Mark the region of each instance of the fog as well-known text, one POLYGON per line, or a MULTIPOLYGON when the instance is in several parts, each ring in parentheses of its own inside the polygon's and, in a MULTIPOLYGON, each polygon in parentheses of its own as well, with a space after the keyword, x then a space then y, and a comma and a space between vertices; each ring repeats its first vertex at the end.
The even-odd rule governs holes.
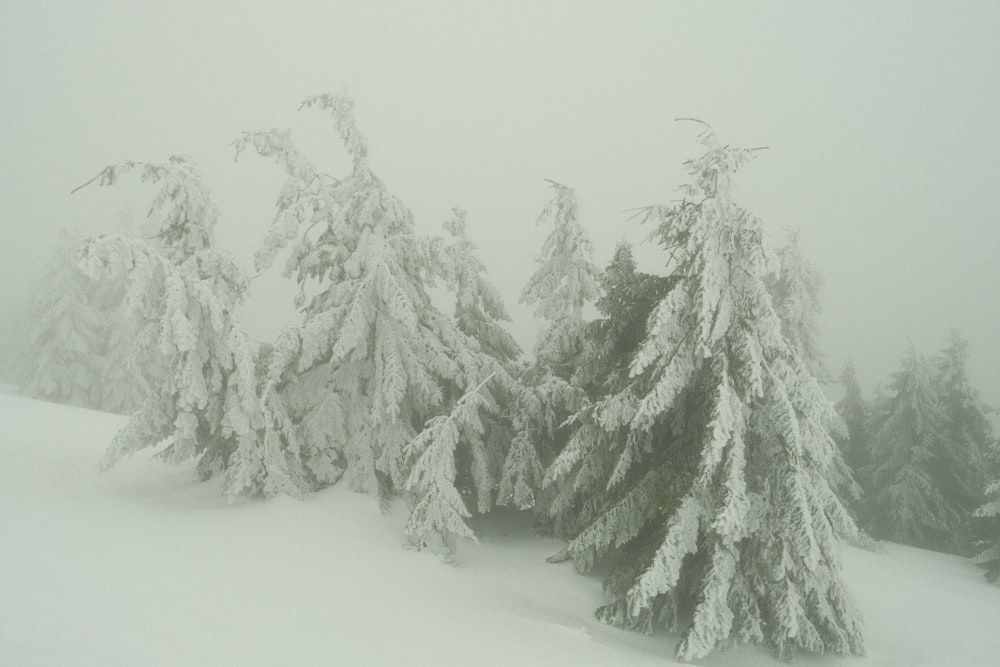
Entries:
MULTIPOLYGON (((799 230, 804 251, 824 277, 822 343, 832 369, 853 358, 866 391, 893 372, 910 343, 928 355, 942 348, 949 329, 957 328, 970 340, 970 375, 988 403, 1000 405, 999 303, 1000 89, 1000 3, 936 3, 502 2, 175 2, 0 2, 0 189, 4 235, 0 260, 0 335, 9 338, 22 318, 25 296, 40 278, 61 226, 93 233, 113 231, 121 215, 144 215, 150 192, 136 187, 71 191, 111 162, 189 154, 201 165, 223 214, 218 240, 247 264, 270 221, 281 178, 279 167, 248 155, 235 164, 230 143, 244 130, 289 126, 305 151, 334 175, 348 166, 328 119, 314 111, 295 111, 303 96, 345 90, 357 99, 357 119, 370 144, 372 167, 413 211, 421 231, 436 232, 454 205, 468 209, 470 235, 507 300, 521 344, 531 345, 530 313, 515 302, 545 233, 533 223, 549 195, 546 177, 576 187, 601 266, 620 239, 642 242, 648 232, 629 219, 626 208, 675 199, 683 160, 696 154, 697 126, 673 121, 682 115, 708 121, 727 144, 767 147, 741 176, 739 195, 781 244, 785 230, 799 230)), ((268 277, 257 280, 243 319, 255 335, 266 338, 294 319, 288 286, 268 277)), ((664 260, 652 245, 641 252, 644 267, 653 270, 664 260)))

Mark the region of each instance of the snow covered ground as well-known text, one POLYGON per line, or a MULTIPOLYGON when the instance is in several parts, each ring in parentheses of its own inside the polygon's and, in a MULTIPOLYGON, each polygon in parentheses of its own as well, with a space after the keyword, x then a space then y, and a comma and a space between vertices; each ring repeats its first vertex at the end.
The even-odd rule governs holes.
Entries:
MULTIPOLYGON (((471 665, 594 665, 672 665, 673 636, 645 637, 603 626, 591 617, 602 599, 599 581, 544 561, 560 544, 532 534, 528 518, 511 512, 479 523, 480 543, 461 546, 458 567, 444 565, 431 555, 403 548, 401 511, 383 518, 374 500, 338 486, 305 499, 229 504, 218 496, 218 485, 193 482, 190 468, 177 468, 139 455, 100 478, 93 469, 123 418, 0 394, 0 665, 146 666, 471 665)), ((964 559, 888 544, 882 555, 846 548, 846 576, 867 617, 867 659, 799 656, 797 664, 825 667, 835 665, 992 667, 1000 664, 1000 588, 987 584, 977 568, 964 559)), ((779 665, 765 651, 744 647, 712 655, 699 665, 779 665)))

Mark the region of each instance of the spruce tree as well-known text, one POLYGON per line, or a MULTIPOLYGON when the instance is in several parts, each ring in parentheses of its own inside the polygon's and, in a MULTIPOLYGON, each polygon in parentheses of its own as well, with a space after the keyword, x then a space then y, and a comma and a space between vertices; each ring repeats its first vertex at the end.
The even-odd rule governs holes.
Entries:
POLYGON ((443 224, 452 241, 443 247, 444 256, 441 261, 447 275, 447 285, 455 296, 455 306, 454 317, 460 330, 477 341, 482 351, 501 362, 509 364, 522 355, 521 348, 502 324, 512 321, 498 290, 489 280, 485 267, 476 255, 476 246, 467 236, 467 215, 465 209, 455 208, 451 217, 443 224))
MULTIPOLYGON (((548 472, 546 480, 554 494, 546 510, 557 534, 564 537, 573 537, 593 522, 602 512, 620 502, 631 489, 629 485, 617 484, 609 488, 606 481, 612 477, 629 437, 625 427, 602 429, 595 429, 589 420, 595 411, 621 392, 628 390, 633 381, 629 373, 631 360, 644 339, 649 314, 669 290, 675 279, 638 272, 630 245, 622 243, 617 246, 612 259, 600 278, 601 296, 595 303, 600 316, 585 327, 583 349, 573 380, 598 401, 595 406, 577 415, 573 422, 577 438, 597 438, 600 442, 590 442, 578 461, 567 468, 553 466, 548 472)), ((605 587, 612 592, 619 592, 616 582, 634 568, 636 542, 607 555, 610 573, 605 587)), ((576 543, 570 547, 582 569, 590 569, 589 552, 576 543)), ((571 550, 550 559, 557 561, 571 556, 571 550)))
MULTIPOLYGON (((981 537, 977 544, 977 551, 972 561, 986 569, 985 575, 988 580, 994 583, 1000 581, 1000 475, 997 475, 986 489, 986 502, 974 512, 981 537)), ((995 451, 994 458, 1000 460, 1000 451, 995 451)), ((1000 450, 1000 442, 994 446, 1000 450)))
POLYGON ((14 369, 20 391, 24 396, 100 410, 102 402, 101 379, 107 368, 107 333, 106 290, 100 290, 100 284, 84 274, 75 263, 75 252, 80 240, 65 235, 61 238, 56 257, 35 293, 24 354, 14 369))
POLYGON ((37 290, 23 354, 16 369, 21 392, 28 396, 99 410, 124 414, 132 414, 162 376, 161 360, 148 336, 148 323, 131 317, 136 312, 123 304, 130 288, 125 275, 113 280, 95 280, 84 273, 77 264, 77 252, 84 239, 63 232, 55 259, 37 290))
MULTIPOLYGON (((782 332, 793 350, 802 360, 815 378, 823 385, 833 379, 826 365, 819 343, 820 290, 822 286, 822 279, 818 272, 801 252, 799 233, 791 233, 786 244, 777 251, 777 271, 767 280, 767 287, 773 298, 775 311, 782 323, 782 332)), ((860 501, 862 491, 851 468, 846 462, 839 446, 833 453, 828 470, 828 478, 832 488, 845 506, 853 510, 860 501)), ((837 440, 841 441, 848 436, 848 426, 836 410, 829 413, 830 422, 827 427, 837 440)), ((855 532, 851 528, 851 535, 843 536, 851 539, 855 532)))
POLYGON ((567 436, 565 420, 585 404, 588 398, 582 388, 573 382, 572 375, 583 346, 584 317, 583 309, 597 297, 599 272, 592 260, 593 249, 589 237, 579 221, 579 206, 574 189, 549 180, 554 193, 538 217, 537 224, 551 224, 552 228, 545 240, 535 269, 521 293, 521 302, 534 308, 534 315, 543 323, 535 344, 535 358, 517 372, 519 387, 510 412, 514 436, 504 469, 501 498, 504 503, 523 509, 534 507, 543 481, 544 467, 552 461, 563 445, 567 436))
POLYGON ((157 244, 116 235, 91 238, 80 250, 80 266, 93 280, 126 280, 129 286, 123 301, 124 318, 149 324, 142 335, 155 342, 165 361, 165 377, 115 437, 100 467, 107 470, 123 457, 145 448, 158 447, 157 455, 170 462, 198 460, 197 473, 202 480, 223 472, 227 495, 269 496, 278 493, 297 494, 299 472, 295 446, 283 435, 289 424, 259 390, 257 349, 238 327, 234 310, 247 291, 247 280, 236 262, 215 247, 213 230, 219 214, 195 166, 184 156, 174 156, 164 163, 125 162, 107 167, 98 176, 102 185, 114 185, 124 173, 138 171, 143 181, 160 185, 152 206, 152 215, 161 223, 157 244))
POLYGON ((993 472, 990 451, 994 441, 992 426, 979 394, 972 386, 967 372, 968 354, 968 342, 958 331, 952 330, 946 345, 934 362, 934 379, 945 420, 945 434, 950 444, 947 459, 950 463, 942 473, 940 484, 945 494, 956 499, 969 514, 984 502, 984 492, 993 472))
POLYGON ((867 428, 871 415, 871 408, 863 396, 857 377, 853 362, 847 361, 838 379, 845 394, 836 405, 836 409, 844 421, 847 429, 846 436, 838 439, 844 459, 853 472, 860 471, 869 465, 868 438, 867 428))
POLYGON ((790 344, 806 362, 814 376, 822 383, 831 379, 820 348, 818 319, 821 310, 820 293, 823 281, 818 271, 803 255, 800 244, 800 236, 797 232, 789 234, 786 244, 777 250, 777 270, 767 281, 769 291, 772 295, 775 309, 782 323, 782 332, 790 344))
POLYGON ((579 221, 579 206, 574 189, 549 180, 554 194, 538 217, 537 224, 551 224, 552 228, 545 240, 535 270, 522 291, 521 302, 534 308, 534 315, 545 323, 538 337, 535 353, 539 364, 547 367, 565 380, 571 375, 575 359, 580 350, 582 330, 584 325, 583 308, 598 297, 599 272, 592 260, 593 250, 589 237, 579 221))
POLYGON ((953 490, 953 480, 962 478, 960 470, 967 464, 955 458, 956 449, 949 435, 948 420, 928 362, 911 347, 889 386, 890 394, 878 408, 871 427, 871 464, 863 475, 870 506, 866 522, 875 537, 926 548, 952 552, 963 552, 968 546, 968 517, 971 510, 953 490))
POLYGON ((377 494, 384 504, 400 493, 410 495, 414 508, 407 529, 418 546, 428 546, 449 557, 456 537, 470 534, 464 521, 471 509, 483 511, 492 506, 504 456, 484 434, 487 422, 496 419, 502 407, 492 395, 494 381, 504 387, 506 374, 499 359, 515 351, 488 319, 503 315, 494 293, 479 278, 460 220, 449 226, 457 241, 449 251, 440 241, 416 236, 412 212, 386 188, 370 167, 367 143, 355 125, 353 101, 343 96, 323 95, 307 99, 302 105, 329 112, 352 162, 351 174, 339 180, 321 173, 296 147, 286 131, 247 132, 237 143, 237 153, 249 148, 284 165, 287 177, 267 239, 256 259, 259 270, 267 267, 290 241, 292 249, 284 271, 302 286, 298 300, 304 319, 302 325, 285 331, 275 345, 267 377, 295 422, 305 467, 313 473, 311 489, 324 485, 343 460, 352 487, 377 494), (433 305, 427 288, 440 278, 459 292, 459 321, 440 312, 433 305))
POLYGON ((752 156, 751 151, 723 146, 709 129, 699 135, 706 153, 685 164, 692 179, 679 204, 646 208, 644 217, 658 226, 654 233, 672 261, 673 286, 652 309, 644 339, 630 361, 628 385, 582 413, 579 430, 548 472, 551 483, 588 480, 595 476, 621 500, 599 507, 596 518, 568 546, 569 555, 585 570, 620 549, 632 553, 628 562, 617 564, 611 588, 617 599, 598 611, 599 618, 621 627, 643 630, 660 627, 683 632, 676 657, 690 660, 737 641, 768 644, 784 659, 797 650, 859 654, 863 651, 859 615, 841 578, 837 534, 850 532, 852 522, 825 478, 835 447, 829 428, 833 408, 810 369, 785 336, 765 282, 776 262, 766 245, 759 220, 732 200, 732 177, 752 156))

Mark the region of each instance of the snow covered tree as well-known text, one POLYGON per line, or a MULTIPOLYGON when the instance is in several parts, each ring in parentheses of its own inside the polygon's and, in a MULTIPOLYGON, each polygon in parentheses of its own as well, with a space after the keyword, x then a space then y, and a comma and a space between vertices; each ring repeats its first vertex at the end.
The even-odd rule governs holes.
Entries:
POLYGON ((534 315, 544 322, 535 346, 535 359, 518 370, 516 374, 518 385, 509 414, 514 434, 504 467, 500 490, 500 502, 521 509, 535 508, 544 475, 544 468, 556 455, 568 436, 563 424, 566 418, 581 408, 586 402, 586 393, 572 382, 572 375, 583 344, 583 308, 597 297, 599 272, 592 262, 592 244, 578 220, 579 208, 575 192, 569 187, 549 181, 555 193, 536 220, 538 224, 552 224, 552 229, 543 244, 541 256, 536 260, 537 266, 522 292, 521 302, 534 307, 534 315))
POLYGON ((839 442, 844 459, 850 468, 857 473, 869 464, 868 439, 867 429, 871 411, 870 407, 863 397, 853 363, 848 360, 838 379, 845 394, 836 405, 836 409, 843 419, 847 428, 846 437, 841 438, 839 442))
POLYGON ((782 332, 790 344, 806 362, 814 376, 822 383, 831 379, 820 349, 818 319, 821 308, 819 296, 823 281, 819 273, 802 254, 798 232, 789 234, 787 244, 777 250, 777 271, 768 278, 768 290, 772 294, 775 310, 782 323, 782 332))
MULTIPOLYGON (((997 476, 986 489, 986 502, 975 511, 976 520, 981 523, 980 530, 983 534, 977 545, 978 551, 972 561, 986 569, 986 578, 992 582, 1000 582, 1000 476, 997 476)), ((1000 459, 1000 451, 995 454, 1000 459)))
POLYGON ((996 470, 990 468, 993 464, 990 454, 994 441, 992 425, 978 392, 972 386, 967 372, 968 342, 958 331, 952 331, 945 347, 935 360, 934 379, 945 420, 945 434, 950 444, 947 459, 950 463, 941 473, 940 485, 947 495, 954 498, 970 513, 984 502, 984 490, 996 470))
POLYGON ((553 227, 543 244, 541 256, 537 260, 537 267, 522 291, 521 302, 534 308, 534 315, 546 322, 539 336, 535 353, 539 364, 548 366, 560 377, 567 378, 571 375, 575 360, 580 351, 582 330, 584 325, 583 308, 598 297, 599 272, 592 260, 593 249, 588 235, 578 221, 579 209, 575 191, 571 188, 549 180, 555 194, 539 215, 538 224, 552 223, 553 227))
POLYGON ((621 627, 646 631, 657 626, 683 631, 676 656, 689 661, 735 641, 768 644, 784 659, 797 650, 859 654, 863 651, 859 615, 841 578, 837 534, 849 533, 853 523, 827 482, 826 473, 836 446, 829 430, 833 408, 807 365, 785 337, 765 282, 776 263, 764 240, 760 222, 731 199, 731 178, 753 153, 722 145, 709 129, 699 136, 707 152, 685 164, 692 179, 680 204, 646 208, 644 217, 657 225, 656 236, 671 258, 674 284, 652 309, 644 339, 631 359, 629 384, 581 413, 579 430, 548 471, 550 483, 578 483, 595 475, 621 500, 598 508, 595 519, 568 544, 568 554, 582 570, 611 559, 608 587, 616 599, 598 611, 599 618, 621 627), (618 447, 603 456, 614 460, 608 477, 600 462, 608 442, 618 447))
POLYGON ((56 258, 36 292, 25 355, 17 366, 16 373, 21 393, 30 397, 99 410, 101 404, 101 379, 106 367, 106 314, 99 284, 88 277, 76 266, 74 252, 80 240, 65 236, 61 239, 56 258))
POLYGON ((158 456, 173 463, 197 458, 199 478, 205 479, 224 472, 227 494, 262 496, 297 492, 297 460, 294 442, 282 436, 288 424, 273 410, 266 394, 260 397, 256 348, 237 326, 234 310, 247 291, 247 280, 234 260, 215 249, 212 233, 219 214, 194 165, 184 156, 172 156, 167 163, 126 162, 108 167, 98 175, 101 185, 114 185, 123 174, 138 170, 143 181, 160 185, 150 213, 161 223, 157 245, 121 236, 101 236, 88 240, 80 250, 79 265, 94 280, 125 280, 128 286, 122 305, 124 317, 148 324, 139 334, 145 342, 156 344, 165 361, 165 377, 115 437, 101 465, 106 470, 123 457, 148 447, 159 447, 158 456))
MULTIPOLYGON (((638 272, 631 247, 623 242, 617 246, 612 259, 600 279, 601 296, 595 304, 600 316, 585 327, 583 350, 573 380, 601 403, 627 390, 633 382, 629 372, 632 359, 645 337, 647 320, 651 312, 676 281, 672 279, 638 272)), ((553 466, 545 480, 553 491, 553 497, 545 510, 559 536, 573 537, 595 520, 600 513, 621 500, 627 485, 619 484, 609 488, 607 481, 614 473, 618 461, 629 438, 626 427, 596 429, 586 418, 592 413, 584 412, 574 420, 578 438, 595 438, 599 440, 589 444, 580 461, 567 472, 553 466), (551 484, 558 475, 559 483, 551 484)), ((618 560, 629 565, 631 553, 626 550, 616 555, 618 560)), ((558 560, 569 554, 561 554, 554 559, 558 560)))
POLYGON ((968 517, 973 508, 967 507, 963 498, 952 493, 955 480, 959 479, 966 463, 955 458, 956 450, 948 432, 948 421, 929 367, 925 359, 911 348, 891 382, 885 404, 879 406, 871 428, 871 464, 863 475, 870 506, 866 520, 873 536, 916 546, 952 552, 962 552, 968 548, 968 517))
POLYGON ((64 232, 54 261, 36 293, 32 320, 27 329, 29 339, 16 370, 21 391, 28 396, 94 409, 127 414, 135 410, 159 377, 158 357, 143 350, 137 336, 141 325, 125 318, 120 304, 127 287, 124 281, 96 281, 81 271, 76 262, 76 251, 83 239, 64 232))
POLYGON ((461 331, 476 340, 484 352, 504 363, 512 362, 523 354, 520 347, 502 323, 512 321, 499 292, 489 280, 485 267, 475 254, 476 247, 467 236, 466 210, 455 207, 452 217, 445 222, 444 227, 454 241, 443 248, 444 256, 441 263, 445 268, 448 286, 456 296, 454 317, 461 331))
MULTIPOLYGON (((822 286, 822 279, 818 272, 806 259, 801 250, 799 233, 791 233, 786 244, 777 251, 777 271, 766 280, 768 291, 772 296, 775 310, 782 324, 782 332, 794 352, 798 354, 813 376, 823 385, 833 379, 826 366, 819 343, 820 290, 822 286)), ((839 447, 834 450, 828 471, 828 478, 832 487, 846 507, 854 508, 860 500, 862 491, 850 466, 846 463, 839 447)), ((848 436, 848 426, 835 409, 829 413, 830 422, 827 427, 837 440, 841 441, 848 436)))
POLYGON ((432 547, 447 556, 455 537, 467 534, 464 520, 470 507, 482 512, 492 506, 504 453, 489 445, 485 422, 501 408, 483 384, 491 376, 503 387, 506 374, 499 360, 516 351, 489 320, 502 318, 502 306, 482 280, 479 266, 473 262, 460 219, 449 226, 457 244, 446 250, 439 241, 416 236, 411 211, 385 187, 369 166, 367 143, 355 125, 353 100, 336 94, 308 98, 302 105, 328 111, 353 163, 351 173, 341 180, 323 174, 295 147, 286 131, 247 132, 236 144, 238 153, 249 148, 284 165, 287 177, 268 238, 256 259, 259 269, 269 266, 283 246, 293 244, 284 272, 299 281, 303 325, 286 331, 275 344, 268 375, 297 427, 304 464, 313 474, 311 489, 329 482, 343 461, 354 489, 376 493, 384 503, 397 493, 410 493, 415 506, 407 529, 418 545, 432 547), (441 278, 458 290, 459 323, 434 308, 427 289, 441 278))

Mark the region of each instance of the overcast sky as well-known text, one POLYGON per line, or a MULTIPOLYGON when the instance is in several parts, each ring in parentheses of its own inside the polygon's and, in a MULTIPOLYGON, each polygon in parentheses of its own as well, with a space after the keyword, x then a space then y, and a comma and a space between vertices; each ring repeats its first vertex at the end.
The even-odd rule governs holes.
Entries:
MULTIPOLYGON (((456 204, 468 209, 470 232, 517 320, 516 333, 529 346, 533 329, 516 300, 545 232, 532 224, 549 196, 545 177, 575 187, 602 266, 619 240, 643 241, 647 232, 628 220, 624 208, 674 199, 682 161, 695 155, 697 126, 672 119, 691 115, 710 122, 727 144, 768 147, 742 175, 739 196, 781 243, 784 230, 799 230, 804 251, 824 276, 823 346, 834 371, 852 357, 868 390, 893 372, 910 342, 926 354, 938 351, 952 327, 971 340, 971 376, 989 402, 1000 406, 1000 186, 1000 2, 875 2, 442 2, 53 2, 0 0, 0 191, 4 232, 0 261, 0 329, 9 331, 19 316, 18 303, 42 272, 59 226, 112 231, 121 210, 143 215, 149 200, 138 189, 70 191, 109 163, 127 158, 157 160, 182 152, 200 162, 224 215, 219 239, 246 263, 269 222, 282 176, 275 166, 249 156, 234 164, 229 144, 244 130, 286 126, 330 173, 342 173, 348 165, 324 116, 314 111, 295 112, 304 95, 343 90, 356 97, 358 122, 370 141, 372 166, 414 212, 421 230, 434 232, 456 204)), ((259 280, 244 319, 259 337, 269 337, 292 317, 284 290, 259 280)), ((641 255, 648 270, 663 262, 654 247, 641 255)))

